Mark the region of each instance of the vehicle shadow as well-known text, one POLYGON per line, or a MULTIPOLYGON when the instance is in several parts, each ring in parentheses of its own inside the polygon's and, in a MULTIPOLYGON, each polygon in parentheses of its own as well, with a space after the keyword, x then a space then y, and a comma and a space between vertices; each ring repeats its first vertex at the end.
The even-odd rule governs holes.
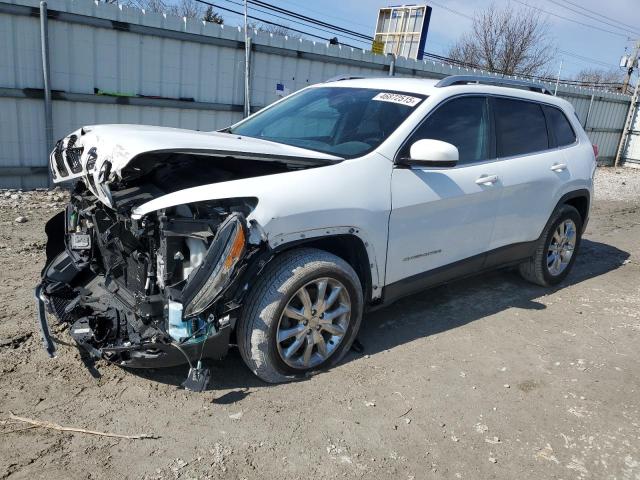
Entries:
MULTIPOLYGON (((230 404, 243 399, 250 394, 251 389, 272 386, 254 375, 245 365, 237 348, 233 345, 222 360, 213 360, 207 359, 203 360, 203 364, 210 369, 211 376, 206 390, 230 390, 223 395, 215 399, 212 403, 230 404)), ((127 369, 128 372, 151 381, 172 385, 180 387, 187 377, 189 369, 188 365, 157 369, 127 369)))
MULTIPOLYGON (((564 282, 552 289, 536 286, 522 280, 514 269, 504 269, 467 278, 418 293, 394 303, 392 308, 384 308, 369 313, 364 318, 358 339, 365 348, 362 353, 350 352, 341 363, 352 361, 366 354, 371 355, 417 339, 458 327, 512 307, 537 310, 546 309, 545 305, 534 300, 544 295, 607 273, 620 267, 630 254, 610 245, 583 239, 573 271, 564 282)), ((229 390, 212 402, 226 404, 241 400, 251 393, 251 389, 275 386, 259 380, 244 364, 236 347, 231 349, 223 360, 206 362, 211 369, 211 379, 208 390, 229 390)), ((185 379, 188 370, 186 366, 167 369, 147 370, 130 370, 130 372, 153 381, 180 386, 185 379)))
MULTIPOLYGON (((539 297, 605 274, 620 267, 631 254, 610 245, 583 239, 572 271, 562 283, 552 289, 534 285, 522 279, 515 268, 499 270, 467 278, 418 293, 395 302, 392 309, 384 308, 369 314, 361 328, 359 339, 364 347, 364 354, 374 354, 414 340, 461 326, 512 307, 535 310, 543 310, 547 306, 535 300, 539 297)), ((361 355, 352 352, 344 361, 357 358, 361 355)))

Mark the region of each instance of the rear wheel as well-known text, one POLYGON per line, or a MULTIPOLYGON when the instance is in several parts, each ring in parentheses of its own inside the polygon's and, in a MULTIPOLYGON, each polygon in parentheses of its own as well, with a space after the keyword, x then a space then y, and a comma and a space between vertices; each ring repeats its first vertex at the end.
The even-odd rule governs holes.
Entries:
POLYGON ((349 349, 356 336, 361 321, 363 305, 362 287, 357 275, 351 266, 335 255, 317 249, 298 249, 283 254, 272 261, 254 287, 248 297, 238 325, 238 346, 243 359, 249 368, 259 377, 267 382, 276 383, 295 379, 310 371, 329 367, 336 364, 349 349))
POLYGON ((533 257, 519 266, 520 275, 525 279, 542 286, 551 286, 560 283, 569 273, 574 263, 581 238, 582 220, 578 211, 570 205, 564 205, 555 212, 554 216, 539 239, 537 247, 533 257))

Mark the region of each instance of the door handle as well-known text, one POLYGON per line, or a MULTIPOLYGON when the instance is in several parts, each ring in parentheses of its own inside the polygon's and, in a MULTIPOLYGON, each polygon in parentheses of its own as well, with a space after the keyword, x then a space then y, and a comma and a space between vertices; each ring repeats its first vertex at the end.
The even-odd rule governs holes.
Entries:
POLYGON ((496 175, 483 175, 476 180, 475 183, 479 185, 488 185, 496 183, 498 180, 498 176, 496 175))
POLYGON ((560 172, 566 170, 567 166, 566 164, 562 163, 556 163, 551 166, 550 169, 555 172, 560 172))

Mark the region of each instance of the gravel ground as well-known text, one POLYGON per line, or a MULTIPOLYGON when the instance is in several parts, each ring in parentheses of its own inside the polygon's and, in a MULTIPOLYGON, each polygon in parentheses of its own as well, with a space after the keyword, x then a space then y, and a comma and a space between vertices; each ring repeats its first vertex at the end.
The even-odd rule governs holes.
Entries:
POLYGON ((603 167, 598 169, 595 185, 596 195, 596 200, 615 201, 627 201, 636 202, 640 201, 640 169, 632 168, 611 168, 603 167))
MULTIPOLYGON (((67 195, 62 191, 0 192, 0 365, 0 479, 105 478, 160 479, 222 478, 513 479, 640 479, 640 262, 640 171, 599 169, 592 215, 574 271, 561 287, 549 290, 527 284, 511 271, 496 272, 426 291, 365 317, 360 337, 365 349, 363 354, 350 353, 338 367, 301 382, 277 386, 262 383, 245 368, 235 348, 224 361, 212 363, 213 380, 207 393, 189 393, 178 388, 187 370, 129 371, 100 362, 93 370, 85 367, 75 346, 62 344, 57 359, 49 360, 42 349, 36 325, 32 294, 44 257, 43 223, 64 204, 67 195), (123 434, 154 434, 156 439, 129 440, 33 428, 8 420, 10 413, 69 426, 123 434)), ((56 334, 64 343, 70 340, 65 331, 56 328, 56 334)))

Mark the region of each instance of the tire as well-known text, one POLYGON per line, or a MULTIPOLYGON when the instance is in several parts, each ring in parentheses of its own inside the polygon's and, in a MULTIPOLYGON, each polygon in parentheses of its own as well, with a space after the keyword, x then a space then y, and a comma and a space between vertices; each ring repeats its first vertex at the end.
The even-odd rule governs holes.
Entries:
POLYGON ((575 261, 579 248, 583 223, 580 214, 574 207, 565 204, 558 208, 555 212, 545 228, 538 241, 534 255, 527 261, 519 265, 519 273, 526 280, 538 285, 547 287, 556 285, 563 281, 571 270, 575 261), (568 262, 564 264, 562 270, 558 271, 549 266, 549 261, 551 258, 550 248, 554 248, 556 244, 554 237, 559 227, 569 221, 575 226, 575 239, 572 253, 568 262))
POLYGON ((363 305, 362 285, 356 273, 350 265, 342 259, 325 251, 309 248, 301 248, 286 252, 272 260, 248 295, 237 328, 237 343, 244 362, 259 378, 270 383, 279 383, 299 379, 310 371, 328 368, 338 363, 348 351, 356 337, 362 319, 363 305), (294 343, 299 341, 299 334, 280 342, 277 338, 282 338, 295 329, 305 332, 304 343, 289 359, 285 355, 294 349, 294 343), (302 290, 307 292, 306 298, 311 300, 314 306, 323 305, 318 310, 305 308, 302 301, 304 294, 302 290), (326 302, 319 303, 320 289, 319 283, 326 281, 326 302), (289 317, 288 313, 293 311, 297 315, 301 312, 313 312, 312 318, 289 317), (324 310, 324 305, 329 303, 333 291, 339 292, 333 303, 324 310), (310 351, 310 356, 306 355, 307 347, 317 339, 317 343, 310 351), (320 318, 339 314, 337 318, 330 320, 320 318), (323 329, 328 329, 335 333, 342 332, 340 338, 323 329), (350 303, 350 312, 342 313, 350 303), (322 341, 316 335, 322 335, 322 341))

